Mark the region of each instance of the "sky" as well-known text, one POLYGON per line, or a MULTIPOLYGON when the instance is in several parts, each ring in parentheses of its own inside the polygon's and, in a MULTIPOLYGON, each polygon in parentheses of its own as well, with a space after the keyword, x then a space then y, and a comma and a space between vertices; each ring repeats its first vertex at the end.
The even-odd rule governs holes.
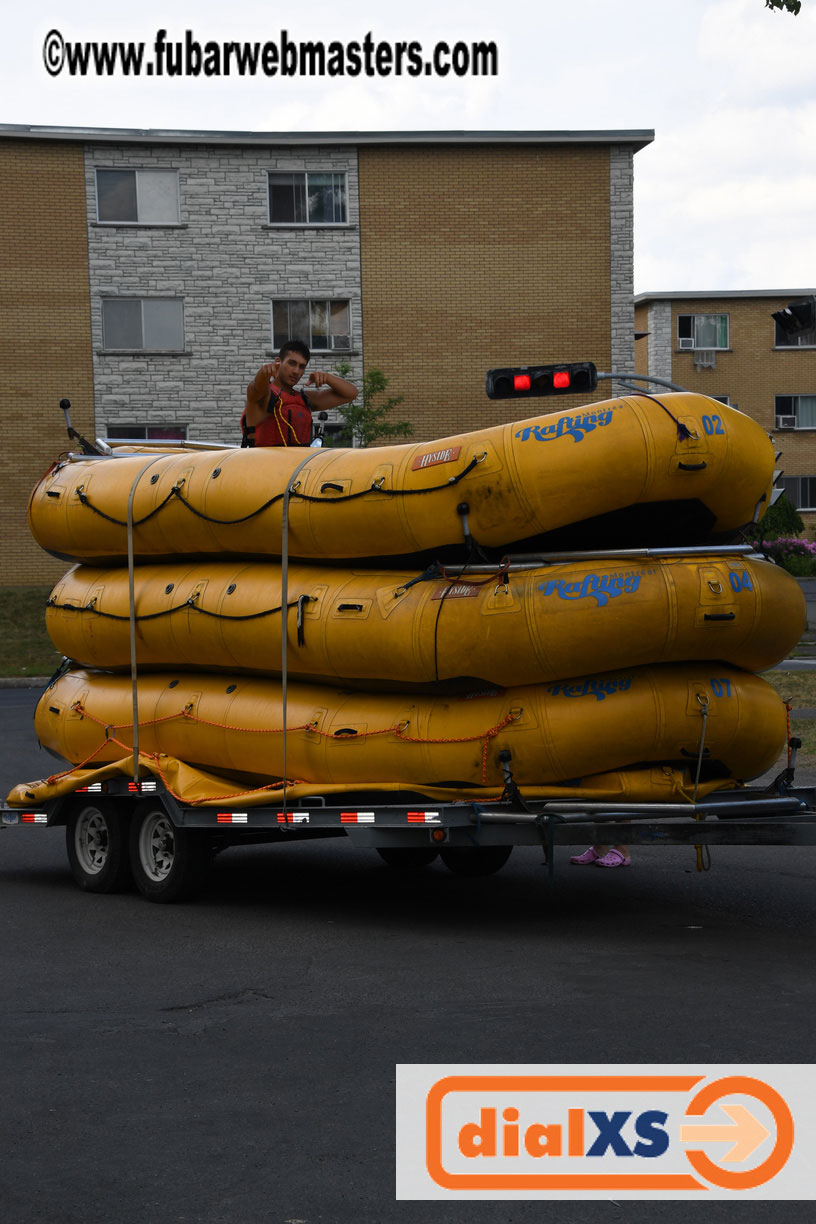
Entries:
POLYGON ((764 8, 764 0, 450 0, 419 0, 393 7, 361 0, 279 5, 251 0, 143 1, 117 13, 107 0, 74 0, 69 4, 32 1, 6 6, 0 52, 0 122, 13 124, 255 131, 654 130, 655 140, 635 156, 635 291, 792 289, 816 287, 816 227, 813 222, 816 179, 816 0, 804 0, 799 16, 764 8), (157 77, 94 76, 83 79, 46 71, 43 47, 52 30, 67 43, 136 41, 152 46, 159 29, 167 30, 167 41, 223 42, 279 40, 361 42, 370 31, 374 42, 419 42, 426 53, 435 43, 496 42, 497 76, 367 76, 308 79, 301 76, 157 77))

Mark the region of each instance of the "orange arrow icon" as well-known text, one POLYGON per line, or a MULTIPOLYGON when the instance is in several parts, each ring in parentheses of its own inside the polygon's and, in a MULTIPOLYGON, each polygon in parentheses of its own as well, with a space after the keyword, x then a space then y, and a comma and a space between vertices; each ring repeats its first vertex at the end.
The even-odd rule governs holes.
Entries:
POLYGON ((739 1104, 724 1104, 720 1107, 732 1120, 730 1124, 688 1124, 680 1127, 680 1138, 682 1142, 730 1142, 734 1145, 720 1159, 724 1162, 743 1163, 749 1159, 770 1133, 763 1124, 745 1107, 739 1104))

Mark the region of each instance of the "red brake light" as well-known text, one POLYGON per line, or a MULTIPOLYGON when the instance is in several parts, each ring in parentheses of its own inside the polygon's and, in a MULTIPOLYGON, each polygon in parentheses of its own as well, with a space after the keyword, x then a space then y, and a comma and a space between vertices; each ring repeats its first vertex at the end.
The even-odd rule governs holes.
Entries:
POLYGON ((569 371, 564 370, 554 372, 553 377, 553 388, 566 388, 570 386, 570 375, 569 371))
POLYGON ((516 374, 513 379, 514 390, 519 391, 530 390, 531 385, 530 374, 516 374))

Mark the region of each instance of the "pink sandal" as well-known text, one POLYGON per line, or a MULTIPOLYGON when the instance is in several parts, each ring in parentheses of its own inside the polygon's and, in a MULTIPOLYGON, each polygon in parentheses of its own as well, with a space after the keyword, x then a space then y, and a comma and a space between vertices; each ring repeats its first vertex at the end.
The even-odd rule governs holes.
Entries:
POLYGON ((569 858, 572 865, 589 865, 594 863, 601 858, 594 846, 590 846, 587 850, 580 854, 569 858))
POLYGON ((599 867, 608 868, 616 868, 630 865, 631 859, 618 850, 614 848, 608 851, 605 855, 601 857, 596 855, 595 865, 599 867))

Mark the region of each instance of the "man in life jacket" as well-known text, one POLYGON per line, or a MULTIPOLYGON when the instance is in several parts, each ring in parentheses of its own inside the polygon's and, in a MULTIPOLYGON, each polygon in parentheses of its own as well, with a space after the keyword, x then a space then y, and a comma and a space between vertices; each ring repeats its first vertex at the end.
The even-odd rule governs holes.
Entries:
POLYGON ((315 371, 310 374, 306 386, 313 389, 308 394, 303 390, 294 390, 304 373, 311 356, 307 346, 301 340, 291 339, 282 346, 275 361, 263 364, 247 388, 246 403, 241 422, 244 446, 310 446, 313 411, 323 411, 348 403, 358 395, 358 388, 335 373, 315 371))

